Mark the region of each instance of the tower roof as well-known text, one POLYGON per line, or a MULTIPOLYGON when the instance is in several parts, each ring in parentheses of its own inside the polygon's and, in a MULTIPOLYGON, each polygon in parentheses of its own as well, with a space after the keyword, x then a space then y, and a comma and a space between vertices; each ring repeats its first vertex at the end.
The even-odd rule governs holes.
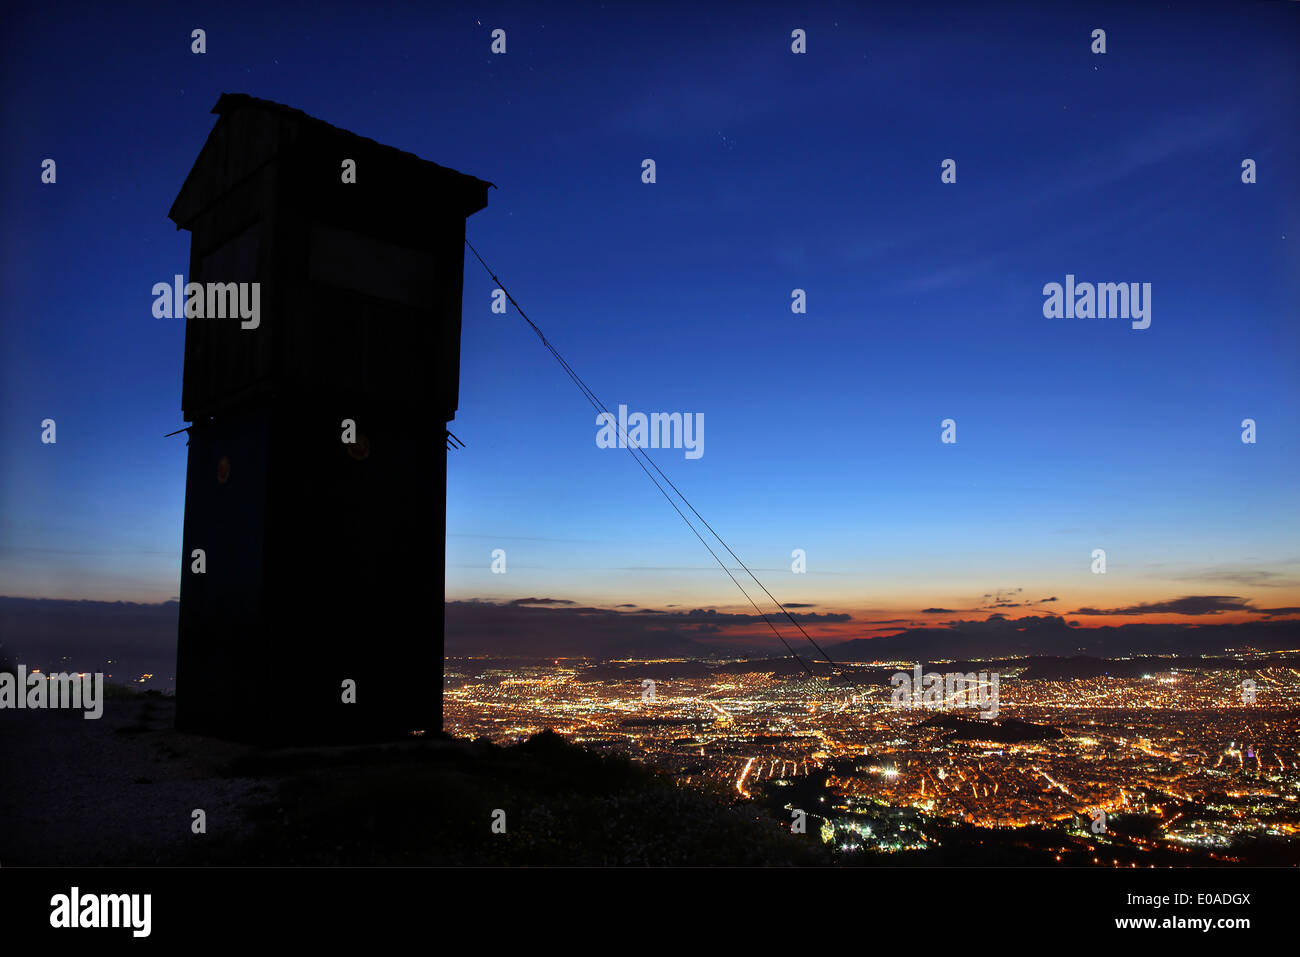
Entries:
POLYGON ((211 111, 219 116, 167 215, 181 228, 189 229, 194 219, 221 196, 230 191, 268 163, 287 160, 297 164, 338 156, 356 160, 359 168, 370 167, 364 175, 398 176, 408 192, 413 209, 431 199, 465 217, 487 206, 486 190, 495 184, 421 158, 416 155, 339 128, 286 105, 240 93, 223 93, 211 111))

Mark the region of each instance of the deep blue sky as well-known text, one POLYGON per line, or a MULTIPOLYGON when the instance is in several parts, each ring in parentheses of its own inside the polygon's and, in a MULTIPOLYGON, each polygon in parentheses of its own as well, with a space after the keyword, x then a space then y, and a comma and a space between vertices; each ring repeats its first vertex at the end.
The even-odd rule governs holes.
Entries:
MULTIPOLYGON (((0 35, 4 315, 0 338, 0 594, 160 601, 178 593, 185 448, 179 407, 184 322, 153 319, 151 286, 187 269, 189 239, 165 215, 215 119, 209 112, 221 92, 249 92, 498 184, 468 234, 534 319, 611 407, 704 413, 704 457, 661 451, 656 459, 781 599, 850 610, 964 607, 1004 588, 1105 608, 1190 594, 1244 596, 1262 607, 1300 604, 1297 181, 1299 5, 1161 6, 1038 4, 981 9, 905 4, 786 4, 707 13, 687 5, 485 5, 457 8, 271 3, 110 10, 43 4, 6 11, 0 35), (1070 273, 1080 280, 1152 283, 1152 327, 1136 332, 1123 320, 1044 319, 1042 287, 1070 273), (1108 549, 1108 575, 1089 573, 1090 551, 1108 549), (1258 445, 1240 443, 1240 420, 1258 420, 1258 445), (957 419, 958 444, 941 445, 939 421, 957 419), (808 575, 791 576, 791 549, 807 550, 808 575), (58 421, 57 446, 38 441, 44 417, 58 421), (494 27, 507 29, 507 55, 488 52, 494 27), (793 288, 808 290, 808 315, 789 311, 793 288), (43 158, 57 159, 58 184, 40 184, 43 158), (808 54, 790 53, 793 28, 808 31, 808 54), (207 30, 207 54, 190 53, 192 28, 207 30), (1244 157, 1258 162, 1258 184, 1240 183, 1244 157), (1107 54, 1090 53, 1090 32, 1107 30, 1107 54), (957 160, 957 184, 940 183, 940 162, 957 160), (657 161, 658 183, 640 182, 643 158, 657 161)), ((517 316, 489 312, 491 281, 472 262, 466 269, 460 410, 452 428, 469 446, 449 457, 447 582, 449 598, 557 596, 596 603, 727 605, 740 597, 624 452, 596 449, 594 414, 517 316), (508 575, 489 573, 491 549, 507 550, 508 575)))

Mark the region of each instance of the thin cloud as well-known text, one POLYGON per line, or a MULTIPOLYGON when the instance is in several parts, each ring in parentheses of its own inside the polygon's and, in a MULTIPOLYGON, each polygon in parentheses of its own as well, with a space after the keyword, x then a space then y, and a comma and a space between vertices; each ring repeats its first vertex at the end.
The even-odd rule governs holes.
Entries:
POLYGON ((1300 614, 1300 607, 1281 607, 1283 608, 1265 609, 1259 609, 1260 613, 1270 618, 1274 617, 1285 616, 1300 614))
POLYGON ((1096 616, 1136 616, 1150 614, 1177 614, 1193 616, 1211 615, 1234 611, 1259 612, 1250 606, 1250 600, 1234 596, 1184 596, 1179 598, 1161 602, 1145 603, 1110 609, 1083 608, 1067 613, 1071 615, 1096 616))
POLYGON ((1238 566, 1215 566, 1190 571, 1181 575, 1159 576, 1172 581, 1205 582, 1222 582, 1253 587, 1293 587, 1300 584, 1300 579, 1293 574, 1285 574, 1261 568, 1253 568, 1238 566))

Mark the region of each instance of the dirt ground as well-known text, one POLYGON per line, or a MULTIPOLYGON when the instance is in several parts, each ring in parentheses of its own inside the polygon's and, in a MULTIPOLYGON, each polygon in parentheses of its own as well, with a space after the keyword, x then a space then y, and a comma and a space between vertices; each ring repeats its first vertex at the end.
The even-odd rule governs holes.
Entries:
POLYGON ((102 718, 87 721, 79 710, 0 710, 0 866, 104 865, 180 863, 190 841, 248 836, 247 811, 270 800, 274 785, 265 779, 227 777, 221 771, 247 748, 234 744, 179 733, 174 730, 174 699, 165 696, 133 695, 107 698, 102 718), (205 811, 208 835, 197 835, 191 831, 194 810, 205 811))

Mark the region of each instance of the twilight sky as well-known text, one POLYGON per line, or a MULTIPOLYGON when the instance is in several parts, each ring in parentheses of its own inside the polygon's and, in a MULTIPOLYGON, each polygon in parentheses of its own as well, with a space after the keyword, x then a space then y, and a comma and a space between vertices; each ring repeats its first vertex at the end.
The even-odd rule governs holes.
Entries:
MULTIPOLYGON (((4 312, 0 334, 0 595, 160 602, 178 594, 185 451, 179 407, 184 321, 154 319, 150 287, 187 269, 189 239, 165 215, 216 118, 208 112, 222 92, 249 92, 497 184, 468 235, 532 318, 610 407, 703 414, 703 456, 661 449, 653 457, 780 600, 853 616, 848 636, 873 632, 867 621, 965 619, 1019 606, 1033 613, 1108 612, 1155 602, 1150 621, 1251 621, 1253 609, 1300 607, 1299 232, 1300 5, 1068 5, 774 4, 707 12, 690 5, 391 5, 383 18, 369 5, 326 3, 98 8, 10 4, 0 22, 0 232, 4 312), (1044 319, 1044 284, 1076 281, 1151 283, 1151 327, 1135 331, 1125 319, 1044 319), (207 54, 189 52, 193 28, 207 30, 207 54), (57 160, 57 184, 40 183, 43 158, 57 160), (45 417, 57 420, 57 445, 39 441, 45 417), (488 52, 496 27, 507 30, 507 54, 488 52), (792 29, 807 30, 807 54, 791 53, 792 29), (1106 30, 1107 53, 1090 53, 1092 29, 1106 30), (1256 160, 1258 183, 1241 183, 1242 159, 1256 160), (794 288, 807 290, 807 314, 790 312, 794 288), (957 443, 939 442, 943 419, 956 420, 957 443), (806 550, 807 574, 791 572, 791 550, 806 550), (1242 444, 1243 418, 1257 421, 1258 442, 1242 444), (657 183, 641 183, 642 159, 656 161, 657 183), (1107 574, 1090 571, 1095 548, 1106 549, 1107 574), (957 160, 956 184, 939 181, 946 158, 957 160)), ((751 609, 625 451, 597 448, 594 413, 515 312, 490 312, 492 283, 473 261, 466 264, 460 408, 452 428, 468 447, 449 454, 447 599, 554 597, 590 606, 751 609), (505 549, 507 574, 492 574, 492 550, 505 549)), ((1129 623, 1134 614, 1090 614, 1083 624, 1129 623)))

